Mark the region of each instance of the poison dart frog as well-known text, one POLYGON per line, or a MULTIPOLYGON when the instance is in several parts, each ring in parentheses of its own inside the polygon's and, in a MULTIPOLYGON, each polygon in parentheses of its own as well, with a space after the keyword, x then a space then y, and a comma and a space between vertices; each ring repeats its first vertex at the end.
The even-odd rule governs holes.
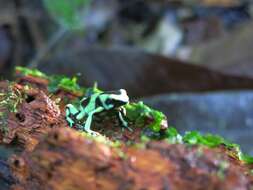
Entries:
POLYGON ((122 107, 128 103, 129 103, 129 98, 127 94, 126 90, 122 89, 116 91, 98 92, 90 95, 81 99, 80 104, 81 105, 77 107, 71 104, 66 105, 66 119, 70 127, 77 127, 77 128, 86 132, 92 135, 97 137, 98 133, 90 129, 94 115, 103 112, 111 110, 116 110, 118 114, 117 115, 123 126, 131 131, 131 128, 128 127, 128 124, 124 118, 126 115, 126 111, 124 107, 122 107))

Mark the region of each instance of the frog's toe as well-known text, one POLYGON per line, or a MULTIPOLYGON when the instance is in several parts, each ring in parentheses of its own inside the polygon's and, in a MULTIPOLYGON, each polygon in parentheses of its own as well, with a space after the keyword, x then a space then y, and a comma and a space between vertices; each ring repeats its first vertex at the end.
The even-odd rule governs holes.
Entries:
POLYGON ((100 135, 100 133, 90 130, 83 130, 90 135, 95 137, 100 135))
POLYGON ((74 124, 74 121, 71 119, 70 118, 66 118, 67 122, 69 127, 72 128, 74 124))
POLYGON ((100 135, 101 134, 94 131, 90 131, 89 134, 95 137, 100 135))
POLYGON ((126 128, 131 132, 133 132, 133 129, 131 127, 127 126, 126 128))
POLYGON ((124 122, 123 125, 124 128, 123 129, 125 128, 131 132, 133 132, 133 129, 132 128, 128 126, 127 122, 124 122))

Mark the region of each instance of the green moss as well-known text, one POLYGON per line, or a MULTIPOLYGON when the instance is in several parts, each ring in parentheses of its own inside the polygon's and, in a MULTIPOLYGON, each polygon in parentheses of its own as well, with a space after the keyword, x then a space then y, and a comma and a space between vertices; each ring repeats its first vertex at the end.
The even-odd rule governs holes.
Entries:
POLYGON ((155 132, 159 132, 161 129, 162 122, 166 119, 165 115, 162 112, 151 109, 151 110, 150 114, 153 120, 154 120, 149 126, 149 128, 153 130, 155 132))
POLYGON ((25 95, 13 86, 14 85, 13 83, 9 83, 9 85, 7 91, 4 91, 0 92, 0 131, 5 134, 8 133, 8 125, 7 121, 8 117, 8 113, 7 110, 12 113, 17 113, 19 104, 21 104, 24 99, 25 99, 25 95))
POLYGON ((170 127, 166 130, 165 135, 166 136, 168 141, 173 144, 178 143, 182 143, 182 137, 175 128, 171 127, 170 127))
POLYGON ((239 145, 237 145, 236 150, 238 156, 240 160, 241 160, 248 164, 253 164, 253 157, 247 154, 242 153, 242 152, 239 145))
POLYGON ((48 76, 40 71, 36 69, 30 69, 23 67, 17 67, 15 68, 16 72, 17 72, 25 76, 29 75, 31 76, 43 78, 47 79, 49 82, 48 87, 48 91, 52 93, 54 93, 60 89, 82 95, 84 94, 84 88, 81 88, 77 82, 77 78, 76 77, 70 78, 67 77, 62 75, 56 75, 48 76))
POLYGON ((45 7, 49 13, 61 26, 62 27, 69 29, 84 28, 83 23, 84 25, 83 19, 83 15, 87 10, 92 1, 90 0, 73 0, 69 1, 55 0, 44 0, 45 7))
POLYGON ((242 152, 239 145, 231 142, 227 140, 220 136, 216 135, 209 134, 203 135, 200 133, 196 131, 187 132, 182 136, 178 133, 176 129, 172 127, 171 127, 166 130, 164 137, 166 139, 171 143, 183 143, 189 145, 201 145, 206 146, 210 148, 214 148, 223 145, 230 149, 233 149, 236 153, 238 159, 248 164, 253 164, 253 157, 249 155, 242 153, 242 152))
POLYGON ((135 126, 144 127, 148 120, 151 120, 151 123, 147 126, 154 132, 159 132, 163 121, 166 120, 166 116, 163 113, 153 109, 149 107, 142 102, 137 102, 139 103, 132 103, 128 104, 125 106, 126 110, 126 116, 130 121, 134 122, 135 126))
POLYGON ((43 78, 48 78, 48 76, 40 71, 36 69, 29 69, 24 67, 18 66, 15 68, 16 72, 17 72, 25 76, 29 75, 31 76, 43 78))
POLYGON ((76 77, 70 78, 63 76, 59 75, 49 76, 49 82, 50 80, 48 87, 49 92, 53 93, 60 89, 71 92, 79 94, 83 94, 84 93, 84 89, 80 87, 78 83, 77 84, 77 79, 76 77))
POLYGON ((10 83, 7 91, 5 92, 1 92, 0 95, 0 107, 6 109, 11 112, 17 112, 17 108, 19 104, 23 101, 25 97, 23 96, 26 96, 19 91, 19 90, 14 87, 12 83, 10 83))
POLYGON ((230 143, 223 138, 217 135, 213 135, 209 134, 205 135, 201 135, 199 132, 195 131, 190 131, 192 132, 186 132, 185 136, 184 134, 183 140, 185 143, 193 145, 198 144, 204 145, 210 147, 210 148, 220 146, 218 145, 224 144, 230 147, 230 146, 234 146, 232 145, 234 144, 230 143))

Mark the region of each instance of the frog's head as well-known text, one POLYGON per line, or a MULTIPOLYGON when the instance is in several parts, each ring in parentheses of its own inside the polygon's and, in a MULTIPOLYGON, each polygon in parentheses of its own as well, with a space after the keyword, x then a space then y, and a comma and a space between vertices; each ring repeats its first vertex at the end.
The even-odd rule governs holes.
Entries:
POLYGON ((128 103, 129 102, 129 98, 126 91, 127 90, 121 89, 120 90, 111 92, 109 96, 107 101, 109 101, 114 105, 117 107, 123 106, 124 105, 128 103))

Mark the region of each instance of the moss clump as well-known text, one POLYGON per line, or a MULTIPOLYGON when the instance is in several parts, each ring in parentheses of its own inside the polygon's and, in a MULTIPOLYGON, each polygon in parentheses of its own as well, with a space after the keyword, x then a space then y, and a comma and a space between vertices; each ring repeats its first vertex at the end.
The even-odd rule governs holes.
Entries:
POLYGON ((31 76, 43 78, 47 79, 48 77, 47 75, 36 69, 29 69, 24 67, 18 66, 15 68, 16 72, 16 73, 26 76, 30 75, 31 76))
POLYGON ((54 93, 59 90, 61 89, 65 91, 71 92, 75 94, 82 95, 84 94, 84 88, 81 88, 77 82, 77 78, 76 77, 70 78, 67 77, 62 75, 55 75, 49 76, 36 69, 30 69, 23 67, 16 67, 15 69, 17 73, 21 74, 25 76, 29 76, 28 75, 41 78, 47 79, 49 82, 48 86, 48 90, 50 93, 54 93))
POLYGON ((235 144, 231 143, 223 138, 223 137, 217 135, 213 135, 209 134, 203 135, 196 131, 192 131, 190 132, 186 132, 186 133, 183 138, 183 141, 188 144, 194 145, 195 144, 199 144, 207 146, 211 148, 216 147, 222 144, 226 145, 227 147, 231 148, 235 147, 235 144))
POLYGON ((67 91, 72 92, 76 94, 80 94, 83 95, 84 91, 84 89, 80 87, 78 83, 77 84, 77 79, 76 77, 70 78, 63 76, 59 75, 49 76, 49 81, 48 88, 49 92, 53 93, 59 90, 60 89, 67 91))
POLYGON ((148 119, 152 121, 148 126, 153 132, 159 132, 161 129, 162 123, 165 119, 166 121, 166 117, 163 113, 153 109, 149 107, 142 102, 137 102, 139 103, 132 103, 128 104, 125 106, 127 114, 126 115, 127 118, 132 122, 134 122, 135 126, 136 126, 144 127, 148 119))
POLYGON ((178 143, 182 143, 183 138, 178 132, 175 128, 171 127, 169 127, 165 132, 164 138, 165 137, 169 142, 170 143, 174 144, 178 143))
POLYGON ((171 127, 167 129, 165 133, 164 138, 168 140, 169 143, 183 143, 189 145, 201 145, 206 146, 210 148, 214 148, 223 145, 230 149, 234 150, 238 159, 248 164, 253 164, 253 157, 243 153, 242 152, 239 145, 231 142, 227 140, 220 136, 216 135, 209 134, 203 135, 196 131, 186 132, 183 136, 179 134, 175 128, 171 127))

